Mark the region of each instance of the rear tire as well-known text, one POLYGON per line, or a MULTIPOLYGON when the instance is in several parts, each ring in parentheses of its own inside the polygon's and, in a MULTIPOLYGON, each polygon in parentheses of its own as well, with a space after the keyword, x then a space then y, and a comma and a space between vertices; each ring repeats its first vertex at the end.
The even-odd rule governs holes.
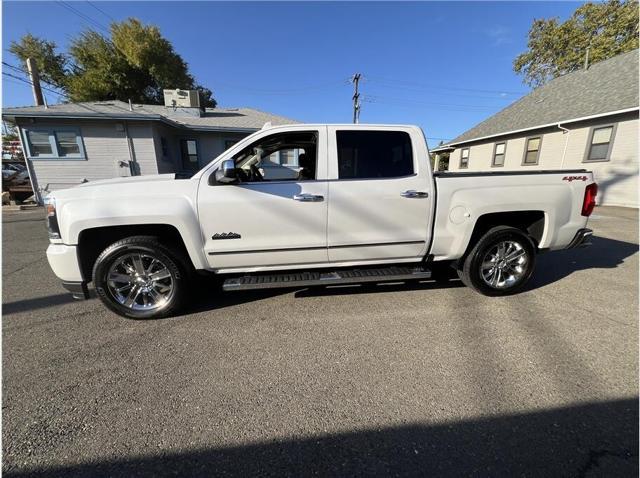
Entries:
POLYGON ((148 236, 133 236, 119 241, 106 248, 96 260, 93 270, 93 281, 98 297, 109 309, 122 316, 134 319, 155 319, 173 315, 180 309, 188 289, 188 270, 185 258, 160 243, 156 237, 148 236))
POLYGON ((517 293, 524 287, 532 275, 535 265, 535 247, 531 239, 519 229, 505 226, 499 226, 491 229, 482 236, 463 260, 462 268, 458 270, 458 275, 465 285, 484 295, 491 296, 503 296, 517 293))

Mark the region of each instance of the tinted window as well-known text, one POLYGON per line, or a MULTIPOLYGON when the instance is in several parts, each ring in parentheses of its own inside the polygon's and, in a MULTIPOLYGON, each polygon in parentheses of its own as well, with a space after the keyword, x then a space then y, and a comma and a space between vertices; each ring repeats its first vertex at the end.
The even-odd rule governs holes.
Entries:
POLYGON ((383 131, 337 131, 338 165, 340 179, 369 178, 386 178, 407 176, 413 174, 413 161, 411 143, 409 134, 405 132, 383 131))

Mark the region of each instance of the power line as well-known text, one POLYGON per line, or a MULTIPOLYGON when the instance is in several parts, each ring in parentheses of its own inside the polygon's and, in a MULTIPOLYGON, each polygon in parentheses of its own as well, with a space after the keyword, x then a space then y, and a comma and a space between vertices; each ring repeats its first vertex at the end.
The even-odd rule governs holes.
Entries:
POLYGON ((428 90, 425 88, 420 88, 408 87, 401 85, 394 85, 377 82, 373 82, 368 88, 380 88, 413 92, 425 94, 441 95, 445 94, 448 96, 467 98, 482 99, 504 101, 513 101, 513 96, 505 93, 464 93, 453 91, 446 91, 446 93, 436 88, 432 88, 428 90))
POLYGON ((464 88, 448 86, 428 84, 403 80, 393 79, 374 76, 367 76, 364 81, 371 81, 398 87, 414 87, 422 89, 436 89, 456 91, 461 91, 498 94, 503 95, 514 95, 519 96, 527 93, 528 92, 482 89, 478 89, 464 88))
MULTIPOLYGON (((28 76, 30 76, 28 72, 22 68, 10 64, 6 62, 2 61, 2 64, 14 70, 14 71, 22 73, 28 76)), ((40 82, 51 86, 57 89, 61 88, 57 85, 42 78, 40 78, 40 82)), ((61 93, 56 92, 57 94, 61 94, 62 95, 61 93)), ((41 88, 45 89, 47 88, 43 87, 41 88)))
POLYGON ((65 2, 60 0, 56 0, 56 3, 61 6, 70 11, 87 22, 102 30, 108 34, 110 33, 109 29, 100 23, 100 22, 85 14, 65 2))
POLYGON ((10 83, 18 85, 22 85, 25 83, 9 78, 5 78, 4 81, 10 82, 10 83))
MULTIPOLYGON (((73 7, 69 5, 65 2, 60 0, 56 0, 56 3, 70 11, 86 21, 89 22, 110 36, 111 34, 111 30, 100 23, 100 22, 85 14, 73 7)), ((120 49, 114 42, 111 38, 104 39, 117 51, 121 54, 126 58, 128 58, 127 53, 120 49)))
POLYGON ((238 85, 234 85, 217 81, 215 81, 215 84, 223 88, 234 89, 246 92, 267 95, 285 95, 290 94, 303 93, 314 90, 322 90, 335 87, 341 85, 349 84, 349 80, 340 80, 321 84, 301 86, 293 88, 281 89, 261 89, 238 85))
POLYGON ((446 105, 431 105, 403 103, 399 103, 379 101, 373 101, 364 99, 365 102, 380 106, 387 108, 391 105, 395 108, 407 109, 413 111, 419 110, 420 111, 430 110, 443 111, 467 113, 477 113, 485 115, 492 110, 473 109, 446 105))
MULTIPOLYGON (((30 86, 34 86, 31 82, 5 72, 2 72, 2 74, 8 77, 13 78, 20 81, 21 83, 16 82, 10 79, 5 78, 4 81, 9 81, 16 84, 25 84, 30 86)), ((42 94, 43 97, 45 101, 44 102, 46 108, 47 101, 46 103, 46 98, 44 94, 42 94)), ((55 94, 60 95, 56 92, 51 91, 55 94)), ((49 91, 51 90, 46 89, 49 91)))
POLYGON ((393 102, 408 104, 415 104, 429 106, 435 106, 450 107, 480 110, 492 109, 495 107, 488 105, 458 104, 448 103, 441 103, 418 100, 407 98, 402 98, 382 96, 372 95, 366 95, 363 101, 374 103, 395 103, 393 102))
POLYGON ((116 21, 114 17, 113 17, 103 10, 96 5, 92 2, 88 0, 87 0, 86 4, 87 3, 91 6, 96 10, 104 15, 112 21, 114 22, 116 21))
MULTIPOLYGON (((2 72, 2 74, 8 77, 13 78, 27 84, 31 86, 33 86, 32 82, 23 78, 13 75, 10 73, 6 72, 2 72)), ((42 89, 57 95, 57 96, 67 98, 69 97, 65 94, 46 87, 41 86, 42 89)))

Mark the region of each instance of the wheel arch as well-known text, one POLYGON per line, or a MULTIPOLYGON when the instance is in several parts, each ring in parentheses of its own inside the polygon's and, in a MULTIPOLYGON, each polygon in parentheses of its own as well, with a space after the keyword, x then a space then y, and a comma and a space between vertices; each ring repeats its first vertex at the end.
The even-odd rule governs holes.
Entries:
POLYGON ((88 282, 92 280, 92 271, 97 258, 108 246, 123 238, 134 236, 151 236, 156 237, 165 245, 178 248, 181 255, 189 260, 192 267, 197 269, 197 264, 188 249, 178 229, 174 225, 157 223, 157 224, 116 225, 90 228, 82 230, 78 236, 77 250, 81 273, 84 280, 88 282))
POLYGON ((522 231, 532 240, 535 250, 540 251, 539 246, 544 235, 547 220, 545 212, 541 210, 527 210, 523 211, 516 211, 496 212, 484 214, 478 217, 475 223, 463 257, 466 256, 480 238, 489 230, 497 226, 506 226, 513 227, 522 231))

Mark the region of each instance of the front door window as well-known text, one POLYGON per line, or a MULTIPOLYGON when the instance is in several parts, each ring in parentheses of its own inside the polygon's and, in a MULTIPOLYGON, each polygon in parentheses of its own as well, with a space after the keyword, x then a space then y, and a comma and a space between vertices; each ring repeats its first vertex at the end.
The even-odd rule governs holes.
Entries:
POLYGON ((307 181, 316 179, 317 153, 317 133, 313 131, 295 131, 297 132, 277 133, 260 139, 235 155, 233 159, 241 173, 241 182, 278 181, 307 181))

